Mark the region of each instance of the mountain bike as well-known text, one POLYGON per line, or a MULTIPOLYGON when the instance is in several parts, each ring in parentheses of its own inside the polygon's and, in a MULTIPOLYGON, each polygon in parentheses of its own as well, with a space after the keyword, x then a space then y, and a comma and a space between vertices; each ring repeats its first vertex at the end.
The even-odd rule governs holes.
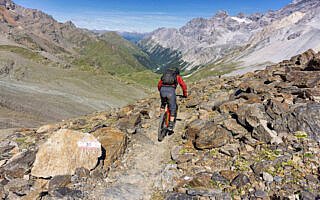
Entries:
MULTIPOLYGON (((160 142, 168 135, 169 135, 173 134, 173 131, 169 131, 168 129, 170 118, 170 111, 168 107, 168 102, 165 109, 165 110, 160 116, 160 121, 158 131, 158 141, 160 142)), ((182 98, 186 98, 182 95, 177 95, 177 99, 178 97, 182 98)), ((177 119, 177 116, 175 116, 175 123, 177 119)), ((178 105, 177 107, 177 112, 178 110, 178 105)))

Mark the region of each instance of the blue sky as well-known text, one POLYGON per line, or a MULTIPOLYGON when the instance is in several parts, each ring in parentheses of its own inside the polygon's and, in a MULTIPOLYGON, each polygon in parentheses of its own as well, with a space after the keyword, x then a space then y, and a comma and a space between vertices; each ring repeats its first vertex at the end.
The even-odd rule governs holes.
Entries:
POLYGON ((28 8, 35 8, 43 11, 51 15, 59 21, 64 22, 70 20, 74 22, 77 26, 84 28, 102 30, 132 31, 141 32, 148 32, 160 27, 181 27, 189 20, 196 17, 203 17, 207 18, 212 16, 219 10, 225 10, 232 15, 242 12, 249 14, 257 12, 264 12, 268 10, 275 10, 283 7, 291 2, 291 0, 13 0, 17 3, 28 8))

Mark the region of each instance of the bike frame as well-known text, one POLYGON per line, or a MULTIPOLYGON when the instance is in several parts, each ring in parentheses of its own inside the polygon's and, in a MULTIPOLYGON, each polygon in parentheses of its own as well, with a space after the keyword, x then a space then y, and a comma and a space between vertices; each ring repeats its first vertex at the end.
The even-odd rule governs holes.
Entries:
POLYGON ((166 111, 166 117, 165 122, 167 128, 169 126, 170 116, 170 111, 167 106, 166 111))
MULTIPOLYGON (((165 110, 161 115, 160 118, 160 122, 158 130, 158 140, 160 143, 167 134, 168 129, 170 120, 170 111, 168 107, 168 105, 167 103, 165 110)), ((179 95, 177 95, 177 97, 182 97, 179 95)))

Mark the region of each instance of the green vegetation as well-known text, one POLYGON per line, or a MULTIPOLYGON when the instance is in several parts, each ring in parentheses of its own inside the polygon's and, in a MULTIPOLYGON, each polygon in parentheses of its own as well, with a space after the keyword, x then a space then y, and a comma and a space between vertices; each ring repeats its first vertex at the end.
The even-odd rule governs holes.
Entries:
POLYGON ((308 137, 308 134, 305 132, 301 131, 297 131, 296 133, 295 131, 295 135, 294 133, 295 137, 297 137, 299 139, 303 139, 308 137))
POLYGON ((158 80, 160 79, 160 75, 152 72, 153 71, 147 70, 143 70, 145 71, 141 71, 128 74, 122 76, 119 78, 123 78, 127 80, 131 80, 145 87, 151 88, 155 88, 157 85, 158 80))
POLYGON ((192 74, 192 76, 187 79, 190 81, 197 81, 204 78, 212 76, 218 76, 226 74, 231 72, 235 70, 238 65, 237 63, 224 63, 220 64, 213 64, 206 66, 204 66, 200 69, 192 74))
POLYGON ((191 149, 183 148, 181 150, 180 148, 179 154, 185 154, 190 153, 193 151, 191 149))
POLYGON ((23 137, 19 138, 15 138, 17 139, 15 141, 20 144, 23 143, 25 143, 27 138, 23 137))
POLYGON ((88 44, 81 50, 81 54, 80 58, 76 59, 73 64, 74 64, 80 67, 80 69, 87 70, 91 70, 95 71, 98 70, 103 73, 108 73, 112 75, 117 75, 126 74, 143 70, 145 68, 136 60, 135 60, 133 56, 119 50, 118 47, 111 45, 104 41, 95 41, 88 44))
POLYGON ((234 164, 233 164, 236 170, 239 171, 248 171, 250 170, 250 166, 249 168, 250 165, 249 162, 245 159, 241 157, 238 157, 234 162, 234 164))
POLYGON ((28 138, 26 137, 18 137, 20 138, 16 138, 15 141, 18 145, 20 149, 21 148, 24 149, 28 147, 30 144, 30 142, 28 142, 28 138))
POLYGON ((259 154, 259 158, 263 160, 268 160, 272 161, 276 159, 279 156, 280 152, 276 150, 264 149, 260 151, 259 154))
POLYGON ((6 51, 18 54, 27 59, 29 59, 36 62, 41 63, 46 63, 49 61, 44 57, 42 56, 38 53, 28 49, 21 47, 9 45, 0 45, 0 51, 6 51))
POLYGON ((124 39, 115 33, 110 32, 101 36, 99 40, 91 41, 85 45, 83 49, 80 50, 80 56, 72 62, 73 64, 83 71, 89 71, 101 74, 109 74, 121 80, 125 80, 128 84, 132 84, 137 83, 145 87, 155 87, 157 80, 160 76, 147 69, 152 67, 152 63, 146 54, 142 52, 139 48, 124 39))
POLYGON ((219 182, 211 180, 210 181, 211 187, 214 188, 223 189, 225 185, 224 183, 219 182))
POLYGON ((176 164, 176 161, 172 160, 171 160, 166 164, 176 164))
POLYGON ((217 149, 214 149, 210 150, 210 155, 214 157, 216 157, 218 154, 218 150, 217 149))
POLYGON ((142 51, 139 47, 132 43, 126 40, 115 32, 107 32, 101 36, 101 39, 107 42, 108 44, 113 45, 119 48, 119 50, 120 50, 126 54, 131 55, 133 56, 135 60, 136 60, 145 68, 152 69, 156 69, 158 66, 150 59, 149 55, 142 51))
POLYGON ((101 36, 101 39, 106 42, 110 45, 113 45, 120 49, 122 51, 132 55, 137 55, 146 56, 139 48, 130 42, 122 38, 121 36, 114 32, 107 32, 101 36))
POLYGON ((304 154, 304 158, 314 158, 315 156, 312 152, 308 152, 304 154))

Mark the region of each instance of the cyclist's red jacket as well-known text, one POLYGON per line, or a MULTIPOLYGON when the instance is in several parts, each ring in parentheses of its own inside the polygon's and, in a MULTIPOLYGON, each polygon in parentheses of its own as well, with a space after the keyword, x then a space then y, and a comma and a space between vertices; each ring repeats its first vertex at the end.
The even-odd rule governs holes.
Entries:
MULTIPOLYGON (((178 83, 181 87, 183 91, 183 96, 187 97, 188 93, 187 92, 187 86, 180 75, 177 75, 177 81, 178 83)), ((158 88, 159 92, 161 88, 163 86, 171 86, 176 88, 177 87, 176 83, 175 85, 165 85, 163 84, 161 78, 158 83, 158 88)))

